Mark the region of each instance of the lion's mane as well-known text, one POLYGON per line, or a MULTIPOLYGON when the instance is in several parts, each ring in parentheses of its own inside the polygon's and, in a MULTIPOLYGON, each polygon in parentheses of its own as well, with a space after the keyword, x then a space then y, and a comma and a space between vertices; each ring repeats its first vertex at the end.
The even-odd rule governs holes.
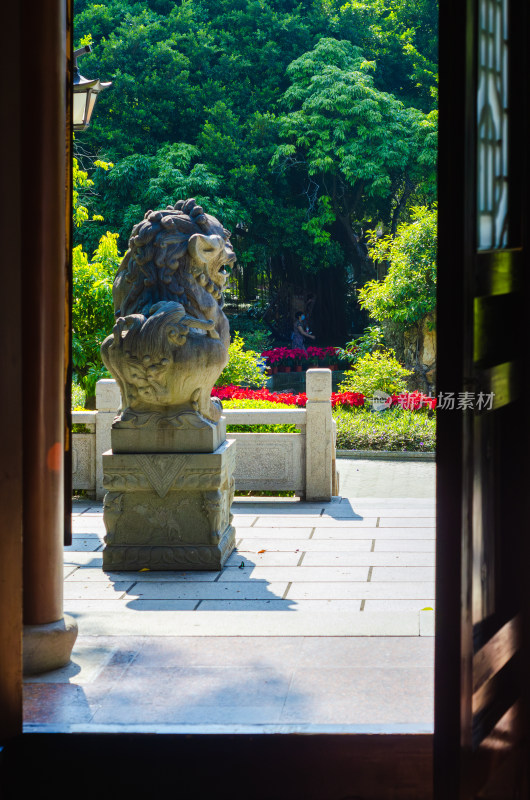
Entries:
POLYGON ((187 200, 178 200, 174 206, 168 205, 165 210, 148 211, 141 222, 134 226, 128 243, 129 248, 122 261, 114 282, 113 294, 115 317, 123 317, 138 313, 148 317, 150 308, 156 303, 162 301, 179 301, 192 313, 195 305, 189 278, 191 277, 207 290, 222 306, 223 301, 221 288, 214 283, 204 271, 192 265, 187 251, 190 237, 197 233, 208 234, 211 220, 193 198, 187 200))

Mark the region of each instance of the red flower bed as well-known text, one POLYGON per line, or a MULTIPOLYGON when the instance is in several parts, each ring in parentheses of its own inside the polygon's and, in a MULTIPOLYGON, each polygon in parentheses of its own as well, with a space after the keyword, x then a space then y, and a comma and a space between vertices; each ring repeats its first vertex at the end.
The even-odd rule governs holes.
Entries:
POLYGON ((262 352, 261 356, 267 359, 267 365, 270 366, 291 361, 300 361, 317 358, 323 360, 336 355, 339 349, 335 347, 320 348, 318 347, 308 347, 306 350, 299 348, 276 347, 276 348, 262 352))
MULTIPOLYGON (((223 387, 213 387, 212 396, 217 397, 221 400, 253 399, 302 407, 306 406, 307 398, 305 393, 296 394, 288 393, 271 392, 266 388, 255 390, 232 385, 223 387)), ((434 409, 436 408, 436 398, 425 395, 419 392, 405 393, 392 396, 392 406, 399 405, 406 409, 417 410, 424 406, 434 409)), ((331 400, 332 406, 355 407, 363 406, 366 398, 363 394, 353 392, 331 393, 331 400)))

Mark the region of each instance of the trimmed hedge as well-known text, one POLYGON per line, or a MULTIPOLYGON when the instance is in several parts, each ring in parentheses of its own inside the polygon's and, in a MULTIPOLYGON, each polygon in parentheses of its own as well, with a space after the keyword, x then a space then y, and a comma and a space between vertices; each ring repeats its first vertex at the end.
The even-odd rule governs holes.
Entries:
POLYGON ((431 452, 435 451, 436 439, 436 420, 426 412, 413 412, 397 407, 380 412, 373 412, 362 409, 335 409, 333 415, 337 423, 337 449, 362 450, 421 451, 431 452))
MULTIPOLYGON (((422 411, 412 411, 398 406, 381 412, 375 412, 362 408, 345 408, 337 407, 332 411, 337 424, 337 448, 348 450, 379 450, 431 452, 435 450, 436 434, 436 420, 432 412, 422 411)), ((223 406, 228 409, 259 408, 267 409, 292 408, 297 406, 260 400, 241 399, 224 401, 223 406)), ((293 425, 228 425, 227 432, 280 432, 295 433, 298 429, 293 425)))

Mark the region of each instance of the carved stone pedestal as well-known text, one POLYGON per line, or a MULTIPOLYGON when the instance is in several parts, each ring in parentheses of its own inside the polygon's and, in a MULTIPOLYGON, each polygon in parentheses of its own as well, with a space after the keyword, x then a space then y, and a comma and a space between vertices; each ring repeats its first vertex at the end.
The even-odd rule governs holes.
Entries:
POLYGON ((235 546, 235 537, 230 510, 234 492, 235 441, 226 440, 212 453, 129 453, 115 454, 110 450, 103 455, 104 488, 108 490, 104 500, 104 519, 106 530, 103 569, 136 571, 145 568, 153 570, 220 570, 235 546))

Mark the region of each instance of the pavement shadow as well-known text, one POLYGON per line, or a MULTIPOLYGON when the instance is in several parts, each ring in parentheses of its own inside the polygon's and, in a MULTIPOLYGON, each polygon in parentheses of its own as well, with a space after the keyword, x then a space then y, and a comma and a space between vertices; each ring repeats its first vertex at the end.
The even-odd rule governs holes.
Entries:
MULTIPOLYGON (((267 558, 262 558, 257 554, 234 550, 222 571, 213 572, 201 570, 123 572, 101 571, 117 593, 124 593, 122 599, 128 609, 156 611, 231 611, 276 611, 296 610, 297 602, 285 597, 291 582, 283 576, 275 580, 252 576, 255 568, 264 567, 273 570, 275 566, 290 566, 284 563, 279 565, 271 562, 270 551, 263 551, 267 558)), ((296 567, 296 558, 291 566, 296 567)))

